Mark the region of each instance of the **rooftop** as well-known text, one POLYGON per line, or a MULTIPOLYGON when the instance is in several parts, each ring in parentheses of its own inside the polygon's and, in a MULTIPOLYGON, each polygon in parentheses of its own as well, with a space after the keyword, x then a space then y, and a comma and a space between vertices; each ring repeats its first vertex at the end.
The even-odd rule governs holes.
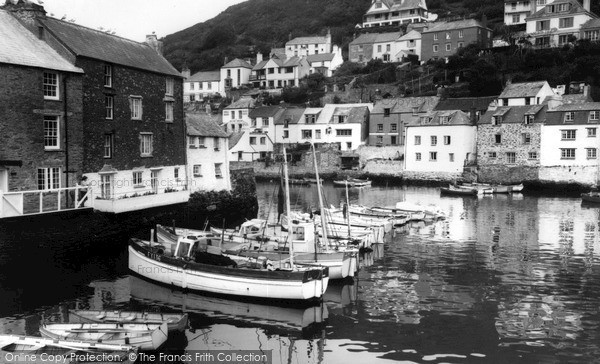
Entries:
POLYGON ((285 109, 279 106, 261 106, 251 110, 248 117, 253 118, 261 117, 263 118, 274 117, 279 113, 283 112, 284 110, 285 109))
POLYGON ((435 106, 434 110, 455 110, 470 111, 471 109, 480 110, 486 110, 491 103, 499 97, 496 96, 492 96, 488 97, 477 97, 455 98, 449 98, 438 101, 440 102, 435 106))
POLYGON ((327 36, 312 36, 308 37, 298 37, 291 40, 286 43, 286 46, 291 45, 313 44, 322 44, 327 43, 329 39, 328 38, 327 36))
POLYGON ((303 115, 306 108, 286 108, 283 113, 277 115, 274 121, 274 125, 283 125, 287 122, 289 124, 298 124, 298 123, 303 115))
POLYGON ((222 68, 250 68, 251 70, 252 66, 249 63, 244 60, 237 58, 233 60, 224 65, 222 68))
POLYGON ((546 118, 547 105, 530 105, 526 106, 518 106, 500 107, 495 110, 490 110, 483 115, 478 122, 478 125, 492 124, 492 118, 495 116, 502 116, 501 124, 513 124, 524 123, 525 115, 534 115, 534 123, 540 123, 545 122, 546 118))
POLYGON ((539 81, 535 82, 514 83, 506 86, 501 94, 498 98, 513 98, 532 97, 536 96, 541 89, 546 85, 548 85, 546 81, 539 81))
POLYGON ((537 20, 547 18, 553 18, 562 17, 566 15, 587 14, 593 18, 597 18, 596 15, 588 11, 576 0, 556 0, 556 1, 549 3, 543 8, 531 15, 526 18, 527 21, 533 20, 537 20), (548 6, 560 4, 566 4, 570 4, 570 8, 566 11, 558 12, 557 11, 550 13, 547 10, 548 6))
POLYGON ((350 45, 367 44, 389 42, 393 42, 397 40, 402 36, 402 32, 392 32, 390 33, 370 33, 362 34, 350 43, 350 45))
POLYGON ((220 71, 216 70, 218 71, 201 71, 194 74, 187 79, 186 82, 203 82, 220 81, 220 71))
POLYGON ((80 68, 76 67, 63 58, 45 42, 39 39, 32 33, 22 26, 20 22, 6 11, 0 9, 0 63, 4 63, 69 72, 81 73, 83 72, 80 68))
POLYGON ((214 137, 226 138, 230 136, 217 123, 212 115, 204 113, 196 113, 192 114, 186 114, 187 135, 195 136, 214 137))
POLYGON ((428 29, 423 30, 423 33, 428 33, 444 31, 464 29, 468 28, 477 27, 485 28, 481 22, 475 19, 464 19, 466 20, 461 20, 445 22, 438 22, 432 23, 428 29))
POLYGON ((226 109, 247 109, 254 108, 255 106, 255 101, 253 98, 249 97, 242 97, 225 108, 226 109))

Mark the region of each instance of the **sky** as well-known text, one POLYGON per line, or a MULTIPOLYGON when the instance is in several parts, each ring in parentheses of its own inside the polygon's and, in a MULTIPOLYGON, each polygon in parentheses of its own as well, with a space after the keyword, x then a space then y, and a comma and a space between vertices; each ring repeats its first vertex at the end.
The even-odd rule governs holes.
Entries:
POLYGON ((160 38, 214 17, 232 5, 243 2, 247 0, 31 0, 43 5, 47 14, 59 19, 66 15, 65 21, 74 19, 76 24, 96 29, 101 28, 113 30, 119 36, 141 42, 145 40, 146 35, 154 32, 160 38))

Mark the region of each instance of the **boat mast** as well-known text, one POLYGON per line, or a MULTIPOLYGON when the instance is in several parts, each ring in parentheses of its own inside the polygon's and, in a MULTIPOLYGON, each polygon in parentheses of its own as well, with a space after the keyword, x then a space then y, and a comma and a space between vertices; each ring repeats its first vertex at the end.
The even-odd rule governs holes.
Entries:
POLYGON ((348 180, 346 180, 346 191, 345 189, 346 195, 346 215, 347 223, 348 235, 348 239, 351 239, 351 234, 350 215, 350 208, 349 199, 348 184, 348 180))
POLYGON ((322 228, 323 241, 325 246, 326 251, 329 252, 329 246, 327 233, 325 212, 323 204, 321 183, 319 176, 317 163, 316 152, 314 144, 311 139, 311 144, 313 152, 314 165, 315 173, 317 184, 317 192, 319 200, 320 213, 322 228))
POLYGON ((288 226, 288 238, 290 243, 289 248, 290 257, 289 259, 291 268, 294 269, 293 256, 293 244, 292 237, 293 233, 292 226, 292 221, 290 204, 289 183, 287 159, 287 154, 286 149, 284 144, 283 147, 284 169, 285 197, 286 195, 286 211, 288 226))

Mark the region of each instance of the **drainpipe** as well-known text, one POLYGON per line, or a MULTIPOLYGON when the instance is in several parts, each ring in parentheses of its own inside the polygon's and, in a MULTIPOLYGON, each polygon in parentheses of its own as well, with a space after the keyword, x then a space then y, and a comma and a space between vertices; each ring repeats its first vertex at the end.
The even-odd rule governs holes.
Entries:
MULTIPOLYGON (((64 119, 65 141, 65 169, 66 183, 69 188, 69 155, 68 121, 68 111, 67 82, 68 76, 66 73, 63 77, 63 91, 64 95, 63 104, 64 119)), ((66 201, 68 207, 69 204, 69 193, 67 190, 66 197, 66 201)))

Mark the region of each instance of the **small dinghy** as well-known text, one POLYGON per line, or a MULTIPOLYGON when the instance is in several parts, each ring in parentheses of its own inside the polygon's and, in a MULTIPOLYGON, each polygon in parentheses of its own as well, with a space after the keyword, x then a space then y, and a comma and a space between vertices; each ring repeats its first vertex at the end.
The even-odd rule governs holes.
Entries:
POLYGON ((90 358, 94 358, 92 362, 99 363, 114 363, 127 364, 135 362, 137 354, 137 348, 129 345, 118 345, 65 340, 56 340, 38 337, 11 335, 0 335, 0 363, 4 364, 13 363, 37 363, 58 362, 67 364, 84 363, 90 363, 90 358))
POLYGON ((106 323, 50 324, 44 324, 40 326, 40 334, 44 337, 56 340, 70 340, 97 343, 121 345, 132 345, 143 351, 157 350, 168 339, 168 327, 166 321, 161 324, 122 324, 114 323, 110 324, 106 323))
POLYGON ((169 332, 180 332, 184 331, 187 325, 188 317, 187 313, 180 314, 176 313, 142 312, 126 311, 92 310, 69 310, 69 323, 119 323, 142 324, 158 324, 167 323, 169 332))

